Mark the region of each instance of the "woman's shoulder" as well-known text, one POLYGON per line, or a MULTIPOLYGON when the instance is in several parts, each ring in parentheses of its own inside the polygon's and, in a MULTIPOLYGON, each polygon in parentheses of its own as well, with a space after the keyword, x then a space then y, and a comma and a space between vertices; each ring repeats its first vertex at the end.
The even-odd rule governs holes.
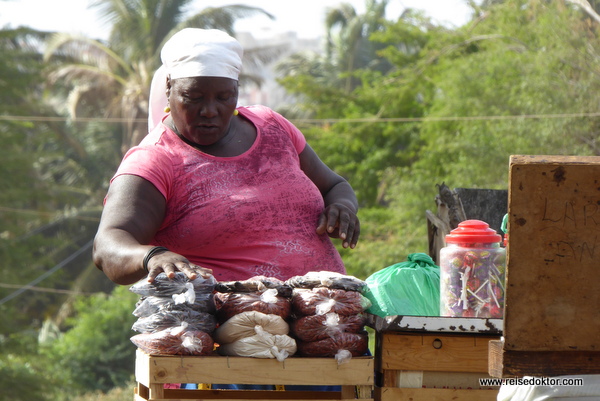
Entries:
POLYGON ((134 146, 127 151, 121 163, 129 162, 135 164, 164 166, 168 164, 172 164, 172 160, 176 155, 172 141, 169 140, 167 131, 159 129, 160 125, 146 135, 139 144, 134 146))
POLYGON ((261 105, 252 105, 248 106, 237 107, 238 109, 243 116, 251 120, 256 124, 261 125, 262 122, 270 122, 277 121, 280 125, 287 126, 291 124, 285 117, 271 108, 267 106, 261 105))
POLYGON ((284 133, 291 138, 293 144, 296 149, 297 153, 301 153, 306 145, 306 139, 299 129, 291 122, 283 116, 269 107, 261 105, 255 105, 251 106, 239 107, 241 114, 253 122, 258 127, 263 128, 269 126, 278 128, 276 129, 271 129, 270 132, 278 133, 280 135, 284 133))
POLYGON ((153 184, 166 198, 169 192, 170 184, 175 176, 174 165, 178 163, 173 151, 164 143, 164 134, 160 130, 154 129, 137 145, 128 150, 124 156, 113 178, 113 179, 120 175, 135 175, 145 179, 153 184))
POLYGON ((264 105, 256 104, 252 104, 254 105, 239 106, 238 109, 246 110, 257 114, 266 113, 270 113, 274 111, 269 107, 264 105))
POLYGON ((165 139, 167 139, 167 131, 165 126, 161 122, 145 136, 139 144, 138 146, 143 147, 158 147, 165 142, 165 139))
POLYGON ((276 114, 272 109, 266 106, 262 105, 250 105, 246 106, 242 106, 238 107, 238 111, 240 111, 240 113, 248 118, 269 118, 276 114))
POLYGON ((142 150, 146 152, 160 154, 167 156, 173 156, 177 154, 181 151, 181 142, 174 133, 170 132, 163 124, 160 124, 147 134, 138 145, 132 149, 142 150))

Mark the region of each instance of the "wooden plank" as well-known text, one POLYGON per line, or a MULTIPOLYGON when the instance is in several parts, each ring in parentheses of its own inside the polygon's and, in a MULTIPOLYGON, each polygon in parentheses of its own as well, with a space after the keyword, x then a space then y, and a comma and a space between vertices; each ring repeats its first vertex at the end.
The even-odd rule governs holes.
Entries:
POLYGON ((134 401, 136 401, 147 400, 149 396, 148 392, 148 388, 143 385, 139 383, 136 383, 136 385, 134 389, 134 401))
POLYGON ((398 372, 399 371, 386 369, 387 370, 378 371, 381 372, 381 383, 377 383, 382 387, 399 387, 399 381, 398 372))
POLYGON ((142 385, 138 385, 134 392, 134 401, 163 401, 218 400, 222 401, 237 400, 258 400, 281 401, 293 400, 297 401, 320 400, 354 400, 373 401, 373 386, 343 386, 341 391, 310 391, 294 390, 290 391, 268 390, 199 390, 177 389, 165 389, 163 395, 158 398, 148 396, 148 389, 142 385))
POLYGON ((412 371, 384 371, 384 381, 381 387, 421 388, 442 388, 465 389, 490 389, 499 388, 499 386, 482 386, 479 379, 492 377, 480 372, 450 372, 412 371))
POLYGON ((136 358, 134 371, 136 380, 138 383, 142 383, 144 386, 148 387, 151 380, 149 375, 150 373, 150 365, 149 367, 150 360, 145 353, 144 353, 138 349, 136 351, 136 358))
MULTIPOLYGON (((252 400, 286 401, 294 400, 295 401, 316 401, 323 400, 323 398, 311 398, 311 392, 299 395, 300 398, 287 398, 285 394, 281 394, 278 398, 266 398, 261 394, 228 394, 219 398, 212 398, 208 397, 198 398, 174 398, 154 399, 150 400, 135 396, 133 401, 199 401, 210 400, 229 401, 252 400)), ((346 399, 337 397, 336 400, 343 401, 353 401, 357 399, 346 399)), ((363 401, 376 401, 372 398, 368 399, 364 399, 363 401)), ((193 389, 188 391, 194 391, 193 389)))
POLYGON ((374 382, 374 364, 373 357, 354 357, 348 363, 339 364, 332 358, 310 358, 290 357, 281 362, 274 359, 264 359, 237 357, 212 356, 206 357, 180 356, 150 356, 138 350, 136 361, 136 380, 147 386, 151 383, 194 383, 300 385, 365 385, 372 386, 374 382))
POLYGON ((498 390, 476 390, 454 389, 435 389, 423 388, 419 389, 411 388, 391 388, 386 387, 375 389, 375 399, 379 401, 402 401, 400 400, 414 401, 497 401, 498 390))
MULTIPOLYGON (((600 204, 600 157, 548 156, 511 156, 510 163, 507 280, 504 323, 505 351, 600 351, 600 320, 597 315, 600 302, 600 204)), ((546 354, 540 361, 548 359, 550 354, 546 354)), ((567 361, 566 356, 561 355, 559 359, 567 361)))
POLYGON ((382 337, 381 369, 386 370, 429 371, 460 372, 479 372, 486 373, 488 369, 488 341, 496 340, 500 337, 481 336, 477 335, 443 335, 429 334, 425 335, 411 334, 384 333, 382 337))
MULTIPOLYGON (((353 399, 340 398, 339 395, 335 398, 320 398, 320 396, 313 397, 314 394, 310 392, 302 392, 305 394, 299 394, 300 392, 293 394, 280 393, 271 395, 265 395, 266 392, 261 391, 255 394, 250 392, 240 393, 235 393, 233 390, 229 393, 213 397, 209 395, 194 395, 188 394, 184 396, 187 398, 174 398, 152 399, 146 399, 138 397, 134 398, 135 401, 199 401, 210 400, 229 401, 252 400, 286 401, 294 400, 295 401, 316 401, 332 399, 343 401, 357 400, 353 399)), ((374 398, 369 398, 362 401, 374 401, 374 398)), ((197 391, 195 390, 187 390, 190 391, 197 391)))
POLYGON ((480 220, 488 223, 489 227, 495 230, 498 234, 503 235, 501 229, 502 221, 508 210, 508 190, 499 190, 476 188, 455 188, 454 190, 459 198, 465 213, 465 220, 472 219, 480 220))
POLYGON ((148 387, 149 391, 149 395, 148 398, 151 399, 161 399, 165 398, 164 391, 165 391, 163 383, 150 383, 148 387))
POLYGON ((583 375, 600 374, 600 351, 595 352, 589 351, 504 351, 503 358, 503 377, 541 376, 548 377, 552 377, 566 375, 583 375))
MULTIPOLYGON (((373 386, 369 386, 361 385, 362 386, 357 386, 355 387, 356 391, 356 399, 365 400, 367 400, 372 399, 373 395, 373 386)), ((342 393, 342 396, 344 396, 344 393, 342 393)), ((351 394, 348 396, 351 397, 351 394)))
POLYGON ((407 332, 430 333, 456 333, 465 334, 502 335, 503 323, 502 319, 494 318, 479 318, 445 317, 411 316, 398 315, 382 317, 371 314, 366 314, 366 325, 374 329, 378 332, 394 332, 403 333, 407 332))
POLYGON ((488 353, 488 374, 493 377, 497 377, 499 378, 503 377, 503 362, 504 340, 493 340, 489 342, 488 353))
POLYGON ((515 351, 505 350, 502 341, 491 341, 489 351, 489 375, 496 377, 518 377, 529 376, 550 377, 566 375, 577 375, 600 374, 600 351, 515 351))
POLYGON ((242 400, 268 400, 272 401, 279 400, 339 400, 344 398, 340 396, 340 392, 295 391, 256 390, 165 390, 165 398, 176 400, 225 400, 229 399, 242 400))

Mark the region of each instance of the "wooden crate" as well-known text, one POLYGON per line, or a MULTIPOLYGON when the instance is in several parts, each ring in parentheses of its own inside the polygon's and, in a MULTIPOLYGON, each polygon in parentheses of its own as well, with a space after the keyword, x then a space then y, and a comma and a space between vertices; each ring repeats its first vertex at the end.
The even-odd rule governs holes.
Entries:
POLYGON ((600 302, 600 271, 598 262, 600 253, 600 157, 548 156, 511 156, 510 171, 507 261, 507 282, 504 319, 504 341, 492 343, 489 373, 497 377, 526 376, 554 376, 574 374, 600 374, 600 321, 598 313, 600 302))
MULTIPOLYGON (((415 401, 441 401, 450 400, 481 401, 496 401, 499 387, 482 387, 479 383, 479 378, 488 378, 488 343, 492 340, 497 340, 501 337, 493 325, 498 323, 498 319, 467 319, 412 317, 401 317, 394 331, 376 331, 376 376, 375 399, 382 401, 408 400, 415 401)), ((380 318, 373 326, 383 329, 380 318)))
POLYGON ((138 349, 136 357, 135 375, 137 383, 134 400, 139 401, 220 400, 323 400, 327 399, 350 400, 360 399, 373 401, 374 369, 374 357, 356 357, 345 363, 339 364, 332 358, 312 358, 290 357, 281 362, 274 359, 216 356, 199 357, 187 356, 151 356, 138 349), (164 389, 164 383, 188 383, 270 385, 298 385, 341 386, 341 392, 329 391, 225 390, 198 390, 164 389))

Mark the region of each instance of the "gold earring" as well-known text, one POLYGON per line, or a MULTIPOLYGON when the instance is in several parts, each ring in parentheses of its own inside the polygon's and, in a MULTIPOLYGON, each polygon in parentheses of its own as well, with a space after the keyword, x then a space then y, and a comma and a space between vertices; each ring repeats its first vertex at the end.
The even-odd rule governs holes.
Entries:
POLYGON ((234 116, 236 116, 240 113, 239 112, 236 108, 233 113, 234 116))
POLYGON ((169 106, 167 105, 164 109, 164 111, 165 113, 169 113, 171 110, 169 106))

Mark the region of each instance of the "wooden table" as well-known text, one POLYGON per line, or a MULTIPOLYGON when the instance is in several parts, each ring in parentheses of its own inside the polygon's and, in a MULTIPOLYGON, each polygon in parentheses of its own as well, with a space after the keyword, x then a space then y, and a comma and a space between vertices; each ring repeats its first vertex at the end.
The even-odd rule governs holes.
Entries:
POLYGON ((243 357, 209 356, 204 357, 184 356, 151 356, 139 350, 136 355, 135 375, 137 383, 135 394, 135 401, 216 400, 319 400, 332 399, 373 401, 374 369, 374 357, 356 357, 346 363, 338 364, 334 358, 314 358, 290 357, 281 362, 274 359, 263 359, 243 357), (164 389, 164 383, 248 384, 341 386, 341 392, 327 391, 227 390, 196 390, 164 389))
POLYGON ((375 399, 383 401, 409 400, 414 401, 439 401, 455 399, 467 401, 495 401, 498 393, 499 386, 484 386, 479 383, 479 378, 491 378, 488 374, 488 345, 491 340, 499 340, 502 332, 502 319, 482 319, 435 317, 398 316, 383 318, 371 315, 367 324, 376 330, 375 366, 377 370, 375 392, 375 399))

